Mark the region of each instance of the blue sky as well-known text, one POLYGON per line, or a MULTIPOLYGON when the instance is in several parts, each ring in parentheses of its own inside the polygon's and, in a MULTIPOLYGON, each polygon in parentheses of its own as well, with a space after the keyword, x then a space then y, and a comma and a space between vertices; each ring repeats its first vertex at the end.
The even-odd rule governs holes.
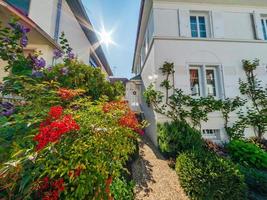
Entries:
POLYGON ((104 44, 103 48, 110 65, 115 76, 124 77, 128 78, 132 77, 131 70, 133 58, 137 28, 140 4, 140 0, 82 0, 83 2, 89 17, 97 31, 101 31, 103 25, 107 31, 113 30, 112 36, 112 40, 117 44, 113 45, 109 45, 108 48, 104 44))

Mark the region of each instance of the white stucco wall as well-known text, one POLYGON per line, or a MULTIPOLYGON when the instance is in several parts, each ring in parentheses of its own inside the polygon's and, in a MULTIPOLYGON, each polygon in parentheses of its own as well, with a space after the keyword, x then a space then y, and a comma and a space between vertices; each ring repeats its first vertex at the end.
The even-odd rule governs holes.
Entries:
POLYGON ((54 36, 56 19, 57 11, 57 4, 58 0, 41 0, 43 1, 37 0, 31 0, 31 2, 29 12, 29 17, 37 24, 47 33, 53 38, 54 36))
POLYGON ((80 25, 65 0, 63 0, 62 9, 61 14, 60 29, 59 33, 64 32, 70 44, 74 51, 78 56, 78 58, 82 60, 85 64, 89 64, 90 46, 91 46, 89 42, 80 25))
MULTIPOLYGON (((221 66, 222 70, 222 86, 225 92, 222 92, 225 97, 233 97, 240 95, 238 82, 239 78, 244 79, 245 75, 242 66, 242 59, 260 59, 260 65, 257 71, 258 78, 262 80, 264 85, 267 86, 267 41, 261 40, 256 40, 253 19, 253 11, 262 14, 267 13, 267 7, 246 6, 232 5, 208 4, 177 2, 156 1, 153 5, 154 21, 155 32, 154 33, 154 38, 151 49, 142 68, 141 73, 145 89, 150 83, 154 83, 157 89, 164 78, 159 70, 165 61, 173 62, 175 66, 175 87, 183 89, 188 94, 190 94, 189 64, 204 64, 221 66), (200 39, 180 36, 179 23, 179 10, 192 10, 202 12, 207 12, 211 16, 209 25, 211 33, 211 38, 200 39), (220 22, 222 25, 223 34, 216 38, 213 32, 214 23, 211 15, 216 12, 220 14, 220 22), (158 77, 154 79, 149 79, 148 76, 158 77)), ((156 128, 156 122, 161 122, 167 120, 165 117, 155 113, 143 103, 142 107, 145 113, 146 118, 151 125, 147 129, 147 133, 155 144, 157 143, 156 128)), ((220 129, 221 133, 221 140, 228 140, 223 128, 223 120, 220 112, 209 114, 209 121, 201 124, 203 129, 220 129)), ((253 129, 246 129, 246 136, 253 136, 253 129)), ((230 124, 234 122, 237 118, 236 114, 232 114, 232 120, 230 124)), ((140 50, 138 46, 137 52, 140 50)))

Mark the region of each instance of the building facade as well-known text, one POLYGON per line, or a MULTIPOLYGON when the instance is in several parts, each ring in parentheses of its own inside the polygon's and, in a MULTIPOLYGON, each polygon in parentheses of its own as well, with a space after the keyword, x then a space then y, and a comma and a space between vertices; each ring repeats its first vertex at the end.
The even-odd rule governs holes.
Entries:
MULTIPOLYGON (((37 25, 41 29, 56 43, 58 43, 61 32, 64 32, 74 52, 78 57, 82 61, 86 64, 89 64, 95 67, 100 67, 104 73, 108 76, 113 75, 109 65, 96 34, 94 29, 86 13, 85 8, 80 0, 47 0, 43 1, 37 0, 5 0, 3 2, 16 9, 16 11, 23 15, 37 25)), ((47 60, 48 64, 54 64, 52 51, 50 51, 51 56, 47 60)), ((41 49, 35 49, 36 51, 41 49)))
MULTIPOLYGON (((229 97, 240 96, 238 80, 245 78, 245 74, 242 68, 242 59, 260 59, 260 65, 257 70, 257 77, 263 81, 264 86, 267 86, 267 0, 237 0, 233 1, 229 0, 143 0, 141 4, 140 16, 136 43, 135 54, 132 71, 137 74, 140 74, 143 85, 143 90, 152 83, 158 91, 160 88, 160 84, 164 78, 161 74, 159 68, 163 65, 165 61, 174 63, 175 68, 174 83, 176 88, 180 88, 186 93, 195 97, 206 96, 212 96, 223 99, 229 97)), ((222 117, 220 113, 214 112, 209 115, 209 121, 202 124, 202 131, 204 137, 217 141, 223 141, 227 140, 227 136, 224 130, 222 117)), ((149 136, 156 145, 157 142, 156 127, 156 123, 168 120, 163 116, 157 114, 142 101, 141 106, 150 125, 147 131, 149 136)), ((246 129, 246 136, 252 136, 253 133, 251 129, 246 129)), ((234 114, 233 119, 237 118, 234 114)))

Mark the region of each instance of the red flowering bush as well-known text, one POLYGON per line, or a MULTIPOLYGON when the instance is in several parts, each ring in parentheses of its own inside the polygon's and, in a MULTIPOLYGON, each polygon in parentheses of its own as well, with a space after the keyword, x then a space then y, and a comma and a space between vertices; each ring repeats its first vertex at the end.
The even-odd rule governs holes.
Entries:
POLYGON ((67 101, 72 99, 77 96, 78 96, 83 93, 84 93, 84 90, 76 89, 77 90, 62 88, 60 88, 57 93, 60 97, 63 100, 67 101))
POLYGON ((48 177, 46 177, 41 180, 40 180, 36 189, 34 190, 37 190, 37 196, 43 200, 58 200, 61 192, 65 190, 64 183, 64 179, 62 178, 59 179, 54 181, 50 180, 50 178, 48 177))
POLYGON ((140 127, 138 120, 134 112, 130 111, 129 110, 126 114, 119 119, 119 124, 122 126, 127 127, 140 134, 141 135, 145 134, 144 133, 144 132, 140 127))
POLYGON ((108 113, 114 111, 120 111, 124 113, 123 116, 120 117, 118 122, 120 126, 127 127, 140 134, 141 135, 145 134, 141 127, 135 113, 131 111, 127 103, 127 101, 114 101, 112 102, 105 103, 102 109, 104 113, 108 113))
POLYGON ((34 140, 38 142, 36 149, 39 150, 43 149, 48 143, 50 143, 58 141, 62 135, 71 131, 79 130, 79 126, 72 117, 71 115, 64 115, 63 117, 63 108, 60 106, 53 106, 55 107, 51 107, 47 120, 40 124, 39 133, 34 138, 34 140))
POLYGON ((103 111, 103 112, 107 113, 115 110, 129 110, 129 108, 127 104, 127 101, 113 101, 111 102, 105 103, 102 109, 103 111))

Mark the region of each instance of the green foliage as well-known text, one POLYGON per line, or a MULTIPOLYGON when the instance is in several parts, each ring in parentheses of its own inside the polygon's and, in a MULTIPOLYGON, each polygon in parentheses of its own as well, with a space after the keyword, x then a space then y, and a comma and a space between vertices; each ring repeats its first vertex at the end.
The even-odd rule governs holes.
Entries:
POLYGON ((240 166, 241 173, 242 172, 245 176, 245 181, 250 191, 251 192, 259 194, 267 198, 267 174, 266 172, 257 170, 258 169, 244 167, 240 166))
POLYGON ((114 197, 115 200, 134 200, 134 195, 133 191, 134 187, 134 183, 132 181, 128 183, 125 179, 126 178, 116 178, 111 185, 111 192, 114 197))
POLYGON ((93 100, 98 100, 101 96, 106 95, 110 100, 114 100, 119 96, 123 95, 124 91, 124 87, 119 82, 113 85, 107 81, 105 75, 101 71, 101 69, 92 67, 82 63, 77 60, 69 61, 67 66, 64 64, 58 64, 53 67, 52 71, 47 71, 47 75, 49 80, 53 80, 59 82, 61 87, 67 88, 78 89, 82 89, 86 91, 85 95, 91 96, 93 100), (66 69, 66 73, 62 72, 66 69))
POLYGON ((246 103, 246 102, 239 97, 232 98, 234 99, 227 98, 224 100, 219 100, 221 104, 220 109, 224 119, 224 127, 230 139, 239 139, 245 136, 244 135, 245 124, 240 120, 237 122, 231 127, 229 127, 230 115, 231 113, 235 111, 246 103))
POLYGON ((259 65, 259 61, 260 60, 256 59, 254 61, 244 60, 243 61, 243 68, 245 71, 246 77, 246 81, 242 81, 242 80, 239 81, 240 87, 239 87, 241 94, 246 96, 251 100, 252 104, 253 105, 247 106, 246 116, 244 113, 241 115, 245 115, 242 118, 244 122, 247 126, 250 125, 255 128, 254 129, 255 134, 259 139, 262 138, 267 129, 267 90, 266 88, 264 89, 260 80, 258 80, 255 74, 255 70, 259 65))
POLYGON ((237 167, 230 161, 219 157, 213 154, 208 152, 198 151, 199 152, 194 151, 180 154, 177 158, 176 171, 179 176, 180 181, 182 186, 191 199, 202 200, 211 200, 216 199, 221 200, 225 199, 230 200, 242 200, 246 199, 246 186, 244 182, 244 177, 239 171, 237 167))
POLYGON ((216 100, 212 97, 201 97, 197 99, 185 94, 181 89, 174 88, 174 83, 169 80, 171 76, 173 81, 174 77, 174 64, 172 63, 165 62, 163 66, 160 69, 163 75, 166 75, 166 79, 159 85, 165 89, 165 93, 157 91, 153 88, 153 85, 149 85, 149 86, 144 93, 145 98, 147 103, 152 105, 155 111, 166 116, 174 121, 184 121, 189 123, 192 122, 193 126, 200 128, 201 121, 208 121, 208 113, 215 111, 220 109, 221 102, 216 100), (169 93, 169 89, 173 89, 171 96, 169 93), (163 101, 165 97, 165 103, 163 101))
POLYGON ((230 153, 231 158, 235 161, 236 161, 245 166, 249 166, 258 168, 259 169, 267 169, 267 152, 266 152, 256 145, 252 143, 247 142, 240 140, 233 140, 228 144, 228 148, 230 153))
POLYGON ((162 124, 158 124, 158 129, 157 127, 158 133, 158 141, 159 147, 162 153, 167 156, 175 158, 177 155, 185 151, 193 150, 193 149, 197 150, 202 148, 204 144, 204 143, 201 137, 201 133, 198 131, 192 128, 186 123, 177 121, 177 122, 166 123, 162 124))

